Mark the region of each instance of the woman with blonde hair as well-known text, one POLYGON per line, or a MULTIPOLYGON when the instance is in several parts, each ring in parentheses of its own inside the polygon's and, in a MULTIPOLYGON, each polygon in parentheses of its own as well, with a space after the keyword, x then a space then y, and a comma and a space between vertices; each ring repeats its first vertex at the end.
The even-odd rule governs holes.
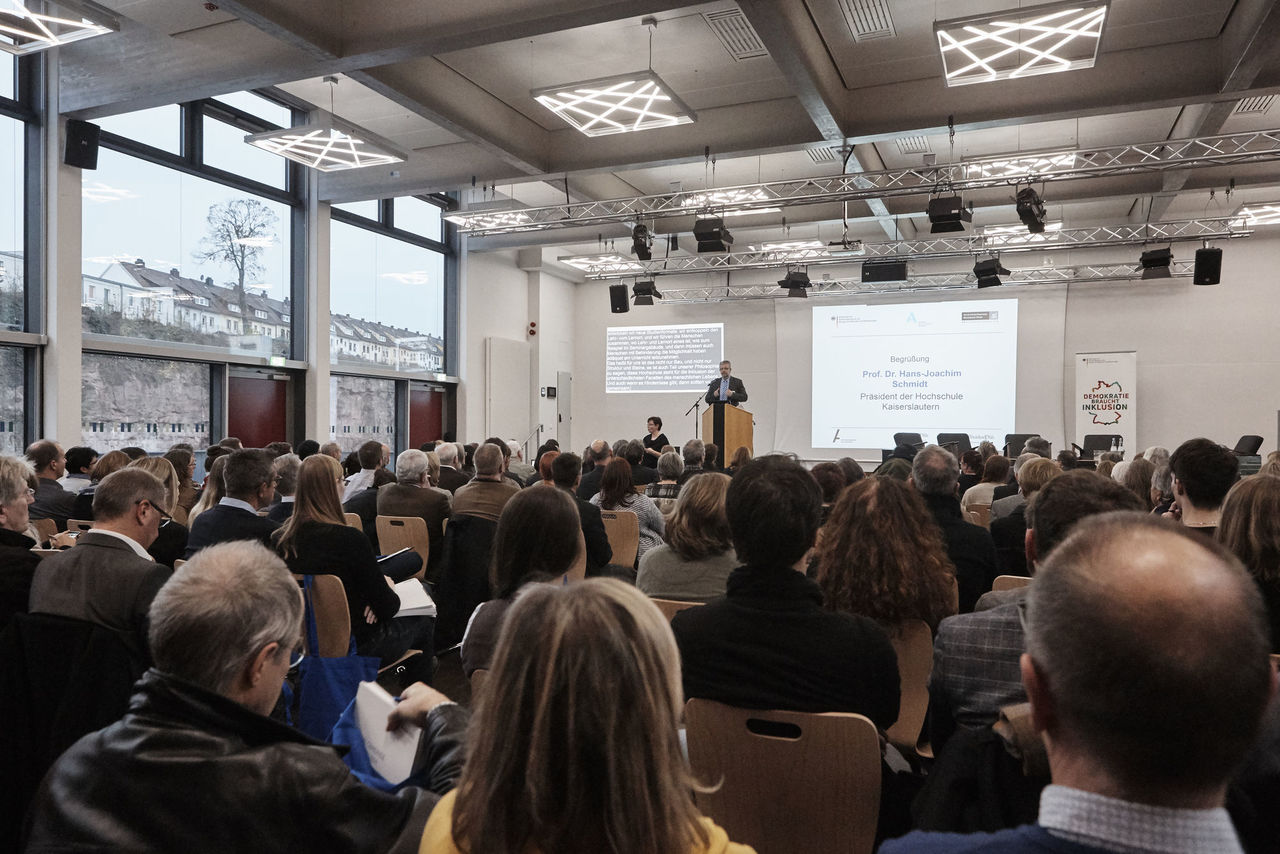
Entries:
POLYGON ((172 464, 178 476, 180 484, 177 501, 177 505, 183 509, 183 516, 187 515, 194 506, 199 497, 199 493, 193 481, 196 463, 193 453, 185 448, 174 447, 162 456, 172 464))
POLYGON ((923 500, 911 486, 891 478, 868 478, 847 487, 835 505, 817 549, 816 574, 826 609, 870 617, 890 630, 908 619, 923 619, 935 633, 940 620, 957 612, 958 596, 954 567, 947 554, 945 540, 923 500))
MULTIPOLYGON (((536 584, 523 589, 506 615, 491 673, 469 729, 467 762, 457 788, 442 799, 428 819, 419 854, 534 854, 747 854, 753 849, 729 842, 726 832, 699 814, 692 797, 698 786, 684 761, 677 729, 683 706, 679 654, 667 621, 649 599, 633 587, 612 579, 595 579, 567 586, 536 584)), ((440 701, 440 695, 424 686, 411 686, 392 720, 418 720, 422 710, 440 701)))
POLYGON ((209 468, 199 499, 188 514, 188 525, 193 524, 196 518, 206 510, 217 505, 226 494, 223 472, 229 455, 224 454, 215 458, 209 468))
POLYGON ((381 570, 370 543, 361 530, 346 525, 340 497, 343 486, 342 466, 325 454, 315 454, 303 461, 299 469, 293 515, 272 535, 275 546, 293 573, 301 574, 333 574, 343 582, 350 613, 352 632, 359 654, 379 657, 383 665, 393 663, 409 648, 422 650, 428 679, 433 652, 432 637, 435 621, 433 617, 418 616, 396 617, 401 605, 391 581, 381 570))
POLYGON ((640 559, 637 580, 638 588, 649 596, 687 601, 705 602, 724 595, 729 574, 739 564, 731 542, 731 536, 724 501, 731 478, 721 473, 702 473, 694 476, 683 486, 665 530, 666 542, 651 549, 640 559))
POLYGON ((186 518, 186 513, 177 503, 180 488, 180 479, 172 464, 167 458, 147 456, 132 462, 128 467, 141 469, 155 476, 165 486, 165 505, 158 508, 164 516, 161 522, 157 537, 147 549, 154 560, 172 568, 176 560, 182 558, 187 546, 189 530, 180 520, 186 518))

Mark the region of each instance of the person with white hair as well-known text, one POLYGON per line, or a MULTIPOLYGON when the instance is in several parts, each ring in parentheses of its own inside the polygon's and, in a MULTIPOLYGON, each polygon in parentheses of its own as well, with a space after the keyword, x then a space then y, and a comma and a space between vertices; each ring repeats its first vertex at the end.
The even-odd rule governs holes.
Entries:
POLYGON ((524 461, 522 445, 513 440, 508 440, 506 444, 510 452, 508 467, 508 472, 516 477, 523 483, 528 481, 536 472, 535 468, 524 461))
POLYGON ((34 490, 29 483, 35 476, 34 470, 26 460, 9 456, 0 456, 0 628, 6 626, 13 614, 26 612, 32 577, 41 558, 30 550, 38 543, 28 534, 29 522, 28 509, 34 501, 34 490))
POLYGON ((469 482, 470 478, 462 472, 460 463, 464 456, 464 452, 458 444, 445 442, 438 444, 435 451, 439 459, 440 467, 438 486, 455 495, 458 488, 469 482))
POLYGON ((443 551, 443 525, 451 514, 451 497, 448 492, 429 487, 429 458, 427 453, 416 449, 403 451, 396 459, 396 471, 397 483, 384 485, 377 492, 377 513, 381 516, 417 517, 425 521, 429 542, 427 574, 432 579, 443 551))

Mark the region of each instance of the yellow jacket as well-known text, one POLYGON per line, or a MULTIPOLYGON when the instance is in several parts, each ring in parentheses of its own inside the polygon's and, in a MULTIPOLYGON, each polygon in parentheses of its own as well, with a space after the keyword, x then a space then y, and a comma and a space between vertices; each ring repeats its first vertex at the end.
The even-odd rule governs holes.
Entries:
MULTIPOLYGON (((452 815, 455 799, 456 790, 448 793, 437 805, 432 812, 426 825, 418 854, 462 854, 452 840, 452 815)), ((756 854, 751 847, 731 842, 726 832, 706 817, 700 819, 708 833, 710 840, 708 846, 690 854, 756 854)))

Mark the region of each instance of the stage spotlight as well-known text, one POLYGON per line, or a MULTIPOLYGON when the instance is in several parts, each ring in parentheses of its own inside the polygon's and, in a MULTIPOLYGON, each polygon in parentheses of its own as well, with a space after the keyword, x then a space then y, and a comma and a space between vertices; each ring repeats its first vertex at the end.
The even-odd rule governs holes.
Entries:
POLYGON ((791 298, 807 298, 807 291, 811 284, 808 274, 801 270, 794 270, 788 272, 783 280, 778 281, 778 287, 787 289, 787 296, 791 298))
POLYGON ((693 231, 697 244, 697 253, 719 253, 728 252, 733 241, 732 234, 724 227, 722 218, 717 217, 696 220, 693 231))
POLYGON ((935 234, 946 233, 963 232, 966 224, 972 222, 972 210, 965 206, 963 201, 959 195, 933 197, 928 203, 927 214, 931 224, 931 233, 935 234))
POLYGON ((1043 233, 1045 229, 1045 207, 1042 200, 1038 194, 1032 187, 1028 186, 1016 194, 1016 208, 1019 218, 1027 228, 1029 233, 1043 233))
POLYGON ((1169 278, 1171 274, 1170 266, 1173 259, 1171 248, 1167 248, 1145 251, 1140 255, 1141 279, 1169 278))
POLYGON ((632 235, 633 240, 632 251, 639 261, 650 261, 652 257, 651 249, 652 239, 648 229, 644 224, 640 223, 633 228, 632 235))
POLYGON ((662 299, 662 295, 656 288, 654 280, 648 280, 644 281, 636 281, 633 286, 634 304, 638 306, 650 306, 654 305, 654 298, 662 299))
POLYGON ((1001 286, 1003 281, 998 277, 1011 275, 1010 271, 1002 266, 998 258, 993 258, 977 262, 972 270, 977 280, 977 288, 983 288, 1001 286))

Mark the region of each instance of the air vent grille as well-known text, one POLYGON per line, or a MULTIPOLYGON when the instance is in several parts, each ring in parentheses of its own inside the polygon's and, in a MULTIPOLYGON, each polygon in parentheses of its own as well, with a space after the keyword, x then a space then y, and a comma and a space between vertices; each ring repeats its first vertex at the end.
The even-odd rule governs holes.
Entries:
POLYGON ((815 163, 831 163, 840 161, 839 149, 832 147, 823 147, 821 148, 813 148, 807 149, 807 153, 815 163))
POLYGON ((733 9, 702 14, 708 25, 730 55, 735 61, 769 55, 756 32, 741 11, 737 8, 733 9))
POLYGON ((842 11, 856 42, 896 37, 896 33, 887 0, 839 0, 842 11))
POLYGON ((1261 115, 1268 112, 1273 102, 1275 96, 1271 95, 1245 98, 1239 101, 1234 111, 1237 114, 1261 115))
POLYGON ((899 153, 903 155, 918 155, 932 153, 929 138, 923 135, 913 135, 911 136, 900 137, 895 140, 899 153))

